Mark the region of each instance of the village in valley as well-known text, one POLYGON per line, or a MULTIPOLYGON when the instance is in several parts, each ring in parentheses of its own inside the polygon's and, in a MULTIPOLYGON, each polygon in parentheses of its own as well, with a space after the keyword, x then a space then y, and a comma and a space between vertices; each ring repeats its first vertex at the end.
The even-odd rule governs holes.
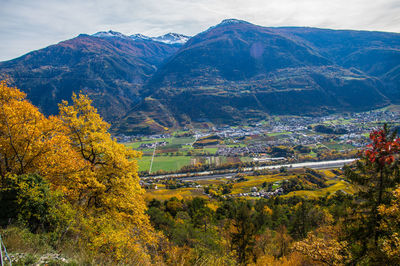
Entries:
POLYGON ((189 196, 204 195, 209 196, 266 198, 289 195, 296 193, 328 193, 339 190, 345 193, 350 193, 347 184, 342 178, 343 173, 326 170, 312 170, 305 167, 291 167, 296 164, 334 160, 348 160, 356 157, 359 150, 370 143, 369 134, 374 128, 380 127, 387 121, 391 121, 389 126, 395 128, 400 126, 400 110, 396 105, 387 108, 363 113, 337 114, 319 117, 273 116, 259 122, 241 126, 216 126, 206 122, 179 130, 156 135, 116 136, 118 140, 127 146, 142 152, 142 157, 138 159, 141 184, 153 196, 159 193, 173 193, 189 196), (290 167, 280 167, 273 170, 253 170, 285 164, 290 167), (205 178, 192 178, 202 173, 219 173, 205 178))
POLYGON ((396 127, 400 125, 400 111, 396 107, 361 113, 339 114, 319 117, 272 116, 263 121, 245 126, 214 126, 203 122, 199 128, 185 128, 180 131, 162 134, 146 136, 142 135, 131 136, 117 135, 116 140, 143 152, 144 157, 151 154, 156 148, 156 155, 177 156, 187 155, 192 156, 243 157, 252 157, 255 161, 259 161, 261 157, 268 158, 280 158, 285 156, 279 156, 279 152, 272 150, 272 154, 277 156, 268 156, 268 152, 271 152, 271 148, 278 146, 297 147, 295 146, 308 147, 312 149, 319 148, 339 151, 356 149, 364 146, 369 143, 369 134, 371 130, 380 126, 386 121, 391 121, 391 126, 396 127))

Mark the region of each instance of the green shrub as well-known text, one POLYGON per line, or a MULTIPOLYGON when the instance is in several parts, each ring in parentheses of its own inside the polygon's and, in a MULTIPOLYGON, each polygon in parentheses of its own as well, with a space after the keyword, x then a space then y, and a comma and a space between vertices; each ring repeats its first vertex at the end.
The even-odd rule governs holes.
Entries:
POLYGON ((66 229, 72 220, 73 213, 72 209, 64 200, 61 193, 51 190, 48 182, 42 177, 36 174, 18 175, 9 175, 4 178, 0 190, 0 204, 5 211, 0 213, 0 225, 5 226, 11 224, 17 224, 28 228, 32 232, 54 232, 61 233, 66 229))

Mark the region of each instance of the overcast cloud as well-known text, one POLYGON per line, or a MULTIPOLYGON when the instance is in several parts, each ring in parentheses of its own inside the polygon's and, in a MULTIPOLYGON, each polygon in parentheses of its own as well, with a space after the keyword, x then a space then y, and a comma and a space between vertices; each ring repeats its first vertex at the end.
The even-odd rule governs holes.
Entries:
POLYGON ((170 32, 182 33, 188 35, 194 35, 214 25, 227 18, 243 19, 252 23, 264 26, 305 26, 338 29, 376 30, 383 31, 400 32, 400 0, 246 0, 120 0, 0 0, 1 4, 0 13, 0 61, 12 59, 33 50, 39 49, 66 39, 72 38, 81 33, 92 34, 96 32, 110 29, 127 34, 140 33, 151 36, 156 36, 170 32))

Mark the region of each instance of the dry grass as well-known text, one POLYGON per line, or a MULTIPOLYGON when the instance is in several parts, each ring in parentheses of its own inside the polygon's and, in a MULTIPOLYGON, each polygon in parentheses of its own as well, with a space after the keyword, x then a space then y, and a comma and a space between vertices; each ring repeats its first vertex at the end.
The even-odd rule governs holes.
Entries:
POLYGON ((268 183, 272 183, 278 181, 294 178, 297 176, 293 175, 289 175, 289 176, 282 175, 276 174, 278 175, 255 176, 248 176, 246 177, 247 181, 236 183, 233 186, 232 194, 236 194, 240 193, 249 192, 251 188, 256 186, 256 187, 261 185, 265 182, 268 183))
POLYGON ((317 190, 312 191, 308 190, 304 190, 296 191, 291 192, 286 195, 285 195, 281 197, 286 197, 299 196, 309 198, 315 198, 322 197, 328 194, 330 195, 334 193, 339 190, 342 190, 350 194, 352 194, 354 191, 351 186, 350 184, 345 181, 341 180, 332 180, 334 184, 328 187, 317 190))
POLYGON ((328 178, 334 178, 336 177, 336 173, 335 175, 331 170, 320 170, 318 171, 322 173, 328 178))
POLYGON ((71 262, 67 263, 64 263, 60 261, 55 262, 49 265, 111 265, 112 261, 109 260, 108 256, 104 256, 99 253, 96 258, 85 248, 80 247, 77 243, 78 242, 78 238, 65 239, 58 243, 54 243, 54 237, 47 233, 38 233, 36 234, 32 233, 26 228, 14 226, 10 226, 0 230, 0 232, 9 255, 13 255, 20 254, 14 257, 15 260, 12 265, 35 265, 39 261, 41 257, 49 257, 49 255, 55 254, 67 259, 71 262), (51 243, 56 246, 50 246, 51 243))
POLYGON ((4 242, 9 253, 16 253, 16 252, 20 253, 41 254, 52 251, 52 248, 48 244, 48 240, 46 235, 42 235, 30 233, 29 230, 11 226, 5 229, 0 231, 4 242))

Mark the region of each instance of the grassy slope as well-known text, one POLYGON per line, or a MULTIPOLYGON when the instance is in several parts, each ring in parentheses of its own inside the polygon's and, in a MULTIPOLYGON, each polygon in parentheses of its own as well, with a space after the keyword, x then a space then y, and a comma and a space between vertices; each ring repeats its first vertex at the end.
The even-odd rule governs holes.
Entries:
POLYGON ((353 193, 353 190, 347 181, 339 180, 337 181, 330 182, 331 185, 328 187, 313 191, 307 190, 294 191, 287 194, 282 197, 286 197, 299 196, 310 198, 316 198, 324 196, 328 194, 331 194, 339 190, 342 190, 348 193, 353 193))
POLYGON ((155 198, 159 200, 166 200, 173 197, 177 197, 179 199, 186 198, 190 198, 198 196, 199 197, 208 198, 207 196, 202 193, 202 189, 190 188, 181 188, 177 189, 167 189, 147 190, 145 196, 145 200, 149 201, 154 198, 155 198))
POLYGON ((236 183, 233 186, 232 194, 236 194, 240 193, 249 192, 251 188, 256 186, 256 187, 260 186, 265 182, 270 183, 278 181, 283 180, 294 178, 296 177, 295 175, 285 176, 284 176, 277 174, 278 175, 257 176, 250 176, 246 177, 247 181, 236 183))

